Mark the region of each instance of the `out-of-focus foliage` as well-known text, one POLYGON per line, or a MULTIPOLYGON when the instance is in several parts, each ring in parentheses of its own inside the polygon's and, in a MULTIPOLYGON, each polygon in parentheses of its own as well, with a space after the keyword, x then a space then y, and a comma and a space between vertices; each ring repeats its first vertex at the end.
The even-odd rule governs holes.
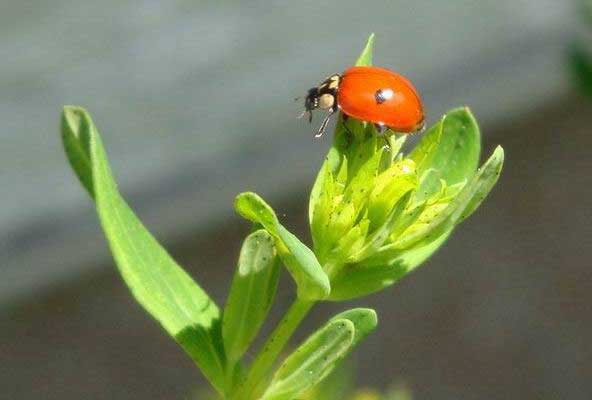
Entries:
POLYGON ((582 25, 582 38, 577 38, 572 44, 569 49, 568 56, 571 74, 575 87, 582 93, 592 97, 592 4, 592 0, 578 0, 576 9, 582 25))

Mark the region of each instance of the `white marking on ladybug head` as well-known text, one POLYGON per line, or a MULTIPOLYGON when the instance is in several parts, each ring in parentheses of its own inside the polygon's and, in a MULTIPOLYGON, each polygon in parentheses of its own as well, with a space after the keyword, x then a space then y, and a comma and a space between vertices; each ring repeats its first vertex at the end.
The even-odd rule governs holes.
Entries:
POLYGON ((329 78, 328 88, 331 89, 335 89, 338 87, 340 78, 338 75, 334 75, 329 78))

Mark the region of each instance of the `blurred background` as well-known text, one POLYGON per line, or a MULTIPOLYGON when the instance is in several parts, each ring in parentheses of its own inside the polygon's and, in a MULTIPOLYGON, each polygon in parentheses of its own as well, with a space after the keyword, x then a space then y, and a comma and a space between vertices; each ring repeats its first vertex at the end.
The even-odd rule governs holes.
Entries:
MULTIPOLYGON (((371 31, 376 33, 375 64, 399 71, 411 79, 423 95, 430 124, 455 105, 470 105, 482 126, 485 156, 497 143, 505 146, 507 158, 504 173, 488 201, 425 266, 388 290, 351 304, 321 304, 295 336, 298 340, 336 312, 358 304, 378 309, 380 327, 355 353, 356 385, 380 388, 403 381, 415 399, 592 399, 592 157, 592 100, 592 7, 577 1, 558 0, 355 1, 144 1, 4 0, 0 6, 0 188, 0 398, 13 399, 189 399, 206 384, 189 359, 134 302, 116 272, 92 206, 65 161, 58 132, 59 113, 63 104, 78 104, 88 108, 100 130, 123 194, 155 235, 219 303, 223 305, 242 239, 250 227, 232 212, 232 200, 239 191, 255 190, 271 203, 289 227, 307 239, 306 214, 308 192, 332 138, 312 139, 313 127, 296 118, 303 105, 292 101, 327 75, 352 65, 371 31)), ((273 318, 290 302, 294 290, 286 273, 273 318)))

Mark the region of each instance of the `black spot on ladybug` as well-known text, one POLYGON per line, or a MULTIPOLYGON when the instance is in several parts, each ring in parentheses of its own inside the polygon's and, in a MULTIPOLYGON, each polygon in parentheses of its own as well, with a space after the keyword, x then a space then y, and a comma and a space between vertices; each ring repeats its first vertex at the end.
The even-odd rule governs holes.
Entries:
POLYGON ((381 104, 392 98, 394 94, 393 90, 389 88, 384 88, 386 89, 380 89, 375 92, 375 99, 377 104, 381 104))

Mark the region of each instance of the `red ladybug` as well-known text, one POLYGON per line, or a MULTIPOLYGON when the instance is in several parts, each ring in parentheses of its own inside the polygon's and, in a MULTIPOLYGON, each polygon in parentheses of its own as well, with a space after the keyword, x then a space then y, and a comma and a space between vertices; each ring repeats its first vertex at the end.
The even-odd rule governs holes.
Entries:
POLYGON ((424 129, 424 116, 422 102, 414 87, 406 78, 388 69, 377 67, 351 67, 342 74, 331 75, 318 86, 310 89, 305 99, 305 110, 302 115, 308 113, 310 122, 312 118, 312 111, 316 109, 328 110, 327 114, 314 137, 321 137, 331 117, 336 111, 341 110, 344 115, 374 124, 381 134, 388 128, 398 132, 411 133, 424 129))

